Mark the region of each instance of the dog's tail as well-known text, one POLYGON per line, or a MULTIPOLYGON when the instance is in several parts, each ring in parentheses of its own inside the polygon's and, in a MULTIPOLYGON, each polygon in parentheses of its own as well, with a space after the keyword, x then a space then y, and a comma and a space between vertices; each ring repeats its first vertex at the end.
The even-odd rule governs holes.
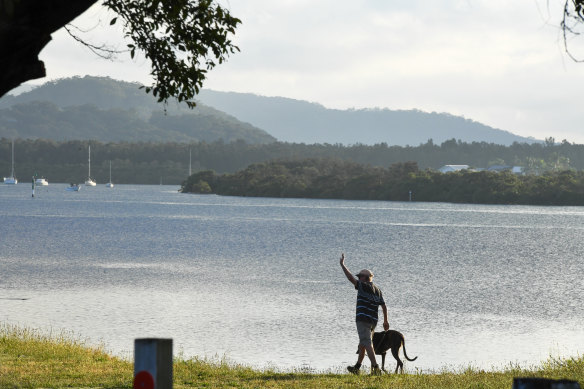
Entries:
POLYGON ((402 338, 402 342, 403 350, 405 358, 409 361, 415 361, 417 358, 417 356, 411 359, 407 356, 405 344, 405 338, 402 338))

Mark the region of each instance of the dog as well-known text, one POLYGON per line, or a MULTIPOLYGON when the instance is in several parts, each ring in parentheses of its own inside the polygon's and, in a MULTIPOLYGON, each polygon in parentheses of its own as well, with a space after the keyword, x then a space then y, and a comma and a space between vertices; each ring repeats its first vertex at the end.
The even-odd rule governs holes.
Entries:
POLYGON ((418 357, 410 358, 408 357, 406 352, 404 335, 399 332, 394 330, 387 330, 389 331, 375 332, 373 336, 373 347, 376 355, 382 355, 382 362, 381 371, 387 372, 384 367, 386 354, 389 349, 397 362, 395 374, 400 370, 400 373, 403 373, 403 363, 398 354, 403 344, 403 350, 405 358, 409 361, 415 361, 418 357))

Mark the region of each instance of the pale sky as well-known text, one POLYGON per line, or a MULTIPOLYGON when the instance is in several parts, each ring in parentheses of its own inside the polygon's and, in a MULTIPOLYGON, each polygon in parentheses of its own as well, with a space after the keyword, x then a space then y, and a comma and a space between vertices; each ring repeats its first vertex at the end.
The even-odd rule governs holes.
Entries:
MULTIPOLYGON (((429 112, 445 112, 470 119, 523 136, 530 136, 540 139, 547 137, 584 144, 584 112, 581 95, 584 85, 584 63, 575 63, 565 54, 560 28, 563 0, 221 0, 242 23, 233 39, 242 50, 210 72, 204 88, 285 97, 313 102, 335 109, 362 108, 417 109, 429 112)), ((91 75, 149 83, 149 63, 143 59, 129 60, 129 54, 121 54, 117 61, 109 62, 98 58, 60 30, 41 54, 49 77, 33 82, 37 84, 56 78, 91 75)), ((73 23, 81 27, 98 26, 83 37, 97 44, 105 42, 123 47, 120 29, 109 26, 110 15, 96 5, 73 23)), ((572 46, 577 53, 579 43, 577 39, 572 46)))

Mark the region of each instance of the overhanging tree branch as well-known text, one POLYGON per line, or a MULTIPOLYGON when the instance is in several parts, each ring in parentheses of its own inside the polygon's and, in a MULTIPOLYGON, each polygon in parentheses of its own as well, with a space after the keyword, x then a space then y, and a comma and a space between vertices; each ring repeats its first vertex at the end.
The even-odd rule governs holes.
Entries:
POLYGON ((80 43, 87 48, 96 55, 103 59, 112 60, 119 54, 130 51, 128 50, 117 50, 110 47, 104 44, 98 46, 91 43, 83 39, 76 34, 71 31, 71 27, 78 29, 78 28, 70 24, 63 27, 68 34, 75 40, 80 43))
POLYGON ((224 62, 229 55, 239 50, 228 37, 235 33, 235 29, 242 21, 230 15, 227 10, 210 0, 105 0, 104 5, 119 15, 110 22, 114 25, 120 18, 124 26, 124 34, 134 42, 128 45, 132 58, 138 49, 151 61, 154 83, 145 89, 147 93, 151 93, 161 102, 165 102, 173 96, 180 102, 184 102, 192 108, 195 104, 193 99, 203 85, 207 71, 224 62))
POLYGON ((564 4, 563 15, 561 25, 565 50, 569 57, 576 62, 584 62, 584 58, 581 59, 574 55, 570 49, 569 41, 571 37, 576 37, 583 34, 582 26, 584 25, 584 0, 566 0, 564 4))

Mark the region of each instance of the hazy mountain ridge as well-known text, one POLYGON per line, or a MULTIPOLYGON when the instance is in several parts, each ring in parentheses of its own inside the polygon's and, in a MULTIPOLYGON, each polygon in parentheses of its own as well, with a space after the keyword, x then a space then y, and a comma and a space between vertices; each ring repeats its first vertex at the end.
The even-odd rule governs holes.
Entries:
POLYGON ((212 142, 221 139, 227 142, 242 139, 249 143, 270 143, 277 140, 264 131, 247 123, 243 123, 234 117, 202 104, 193 110, 171 103, 166 108, 139 88, 140 84, 118 81, 105 77, 87 77, 76 77, 49 82, 32 90, 15 96, 7 95, 0 99, 0 137, 40 138, 60 141, 90 139, 105 142, 117 142, 121 141, 136 142, 148 141, 157 142, 192 142, 201 141, 212 142))
POLYGON ((412 146, 424 144, 430 139, 436 144, 452 139, 468 142, 484 142, 505 145, 540 142, 532 138, 526 138, 461 117, 445 113, 428 113, 417 110, 361 109, 338 110, 326 108, 321 104, 281 97, 267 97, 246 93, 224 92, 202 90, 197 99, 198 105, 193 111, 184 106, 170 102, 166 108, 139 88, 141 84, 115 80, 110 78, 85 76, 56 80, 15 96, 9 95, 0 98, 0 137, 40 138, 57 140, 92 139, 107 142, 127 141, 180 142, 206 141, 210 142, 222 139, 227 142, 243 139, 248 143, 269 143, 276 140, 295 143, 316 144, 370 145, 384 143, 389 145, 412 146))
POLYGON ((446 113, 429 113, 416 110, 364 109, 353 109, 345 110, 329 109, 320 104, 280 97, 268 97, 245 93, 225 92, 202 90, 198 97, 198 100, 265 130, 281 141, 301 143, 339 143, 347 145, 360 143, 372 145, 384 142, 390 145, 415 146, 425 143, 431 138, 437 145, 452 138, 466 142, 484 142, 509 145, 514 142, 525 143, 540 142, 535 139, 518 136, 506 131, 496 129, 472 120, 446 113))

